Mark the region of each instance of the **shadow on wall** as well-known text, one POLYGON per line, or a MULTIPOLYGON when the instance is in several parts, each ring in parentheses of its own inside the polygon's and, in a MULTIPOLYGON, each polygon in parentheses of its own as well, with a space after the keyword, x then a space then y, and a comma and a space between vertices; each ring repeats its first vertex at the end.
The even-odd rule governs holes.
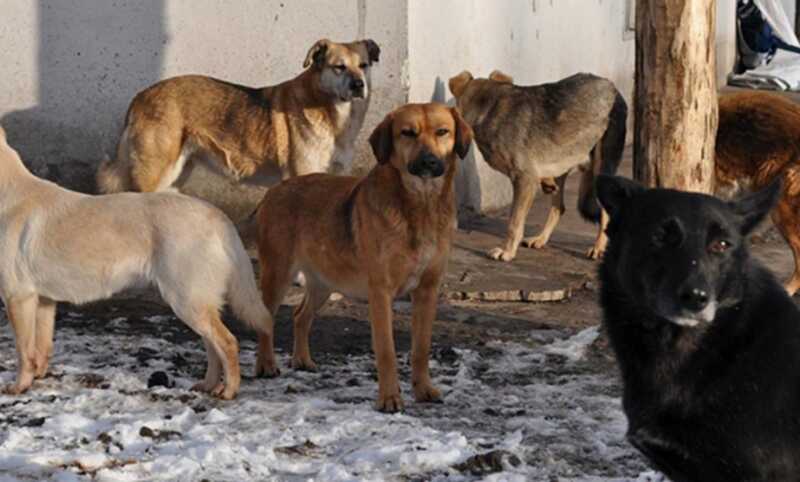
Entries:
POLYGON ((118 0, 113 2, 40 0, 37 5, 39 41, 38 50, 38 106, 9 113, 1 121, 22 157, 38 174, 54 179, 68 187, 86 192, 94 191, 94 172, 96 164, 106 155, 112 158, 128 104, 137 92, 160 79, 163 52, 168 39, 164 27, 164 0, 118 0))
MULTIPOLYGON (((475 151, 478 147, 473 143, 466 158, 460 161, 459 169, 457 170, 456 181, 456 200, 458 207, 459 218, 463 218, 468 217, 475 213, 481 205, 481 189, 475 151)), ((445 103, 451 106, 455 106, 455 102, 452 97, 447 102, 447 88, 441 78, 437 76, 435 80, 431 101, 445 103)))

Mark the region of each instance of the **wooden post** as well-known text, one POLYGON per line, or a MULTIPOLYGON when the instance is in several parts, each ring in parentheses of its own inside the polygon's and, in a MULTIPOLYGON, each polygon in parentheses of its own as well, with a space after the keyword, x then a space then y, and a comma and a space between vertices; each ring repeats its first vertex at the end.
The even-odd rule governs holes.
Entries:
POLYGON ((718 114, 715 48, 716 0, 637 0, 636 23, 636 44, 634 162, 634 177, 648 186, 674 188, 683 190, 710 193, 713 187, 714 151, 718 114))

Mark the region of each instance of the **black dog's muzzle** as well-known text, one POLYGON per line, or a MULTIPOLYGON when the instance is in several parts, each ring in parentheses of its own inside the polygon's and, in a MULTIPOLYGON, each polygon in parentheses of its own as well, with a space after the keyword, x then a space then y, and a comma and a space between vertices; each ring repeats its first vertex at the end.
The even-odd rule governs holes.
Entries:
POLYGON ((442 176, 445 170, 445 164, 441 159, 429 152, 422 152, 417 158, 408 165, 408 170, 410 174, 425 178, 434 178, 442 176))

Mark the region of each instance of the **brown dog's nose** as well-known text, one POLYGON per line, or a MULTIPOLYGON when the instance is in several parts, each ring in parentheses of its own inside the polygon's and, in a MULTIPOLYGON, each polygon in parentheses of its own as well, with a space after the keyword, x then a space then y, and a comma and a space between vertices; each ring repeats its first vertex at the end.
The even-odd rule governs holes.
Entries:
POLYGON ((350 83, 351 90, 355 91, 362 90, 364 87, 364 81, 360 79, 356 78, 351 80, 351 85, 350 83))

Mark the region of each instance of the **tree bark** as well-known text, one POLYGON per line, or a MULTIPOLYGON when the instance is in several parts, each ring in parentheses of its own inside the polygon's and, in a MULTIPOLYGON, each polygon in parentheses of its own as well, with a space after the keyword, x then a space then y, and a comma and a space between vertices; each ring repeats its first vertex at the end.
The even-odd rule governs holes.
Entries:
POLYGON ((637 0, 636 23, 636 50, 634 142, 634 178, 649 186, 710 193, 713 187, 714 149, 718 118, 715 45, 716 0, 637 0))

